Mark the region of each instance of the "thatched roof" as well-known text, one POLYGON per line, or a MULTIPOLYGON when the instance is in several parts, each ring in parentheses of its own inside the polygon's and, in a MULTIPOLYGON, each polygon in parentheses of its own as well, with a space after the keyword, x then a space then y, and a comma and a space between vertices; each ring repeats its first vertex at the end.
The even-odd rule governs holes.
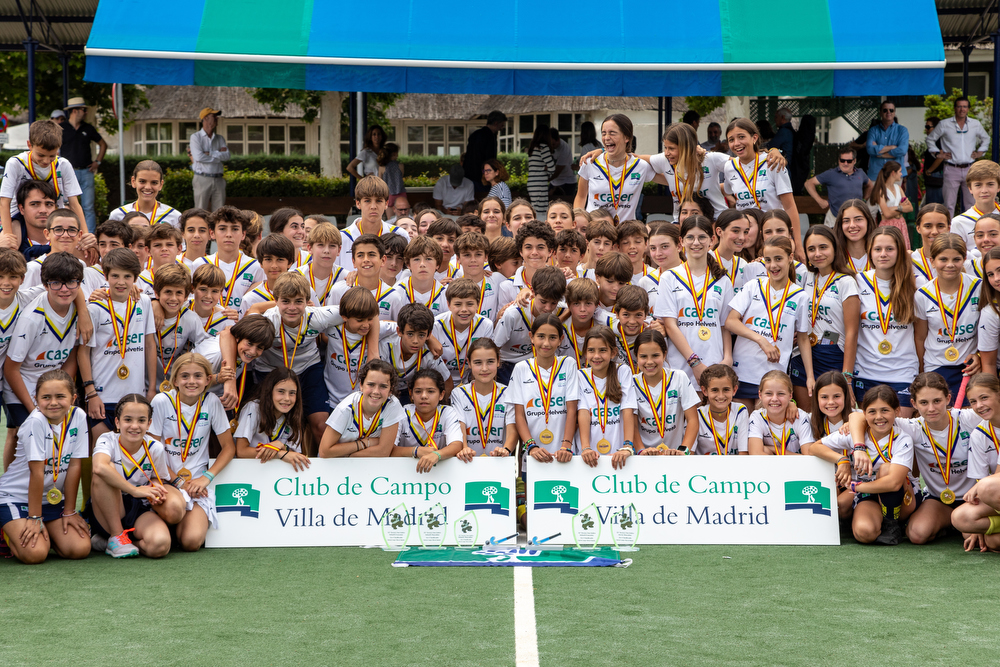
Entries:
POLYGON ((200 110, 208 105, 221 110, 224 117, 279 118, 301 118, 302 110, 296 105, 290 105, 283 113, 275 113, 266 106, 256 101, 244 88, 229 87, 183 86, 155 86, 146 91, 151 106, 136 115, 135 120, 186 119, 197 121, 200 110))
POLYGON ((390 120, 405 119, 434 120, 460 119, 467 120, 486 116, 490 111, 498 110, 508 114, 544 113, 549 112, 586 112, 604 109, 614 109, 630 111, 657 109, 657 97, 589 97, 491 95, 415 94, 407 94, 392 107, 387 110, 386 115, 390 120))

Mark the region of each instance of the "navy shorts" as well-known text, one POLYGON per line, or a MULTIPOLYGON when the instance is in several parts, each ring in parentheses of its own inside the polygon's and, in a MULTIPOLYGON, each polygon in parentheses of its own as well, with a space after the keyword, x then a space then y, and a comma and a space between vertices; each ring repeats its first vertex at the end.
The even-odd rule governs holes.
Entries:
POLYGON ((863 400, 865 394, 868 390, 880 385, 884 384, 890 387, 898 396, 900 407, 910 408, 911 406, 909 383, 893 382, 882 382, 856 377, 854 379, 854 389, 855 397, 859 403, 863 400))
POLYGON ((516 363, 507 361, 505 362, 501 362, 499 366, 496 378, 496 382, 505 385, 509 385, 512 374, 516 363))
MULTIPOLYGON (((328 404, 329 398, 325 380, 323 363, 319 362, 309 367, 299 375, 300 388, 303 404, 303 415, 308 416, 315 413, 328 413, 332 410, 328 404)), ((255 371, 253 379, 258 387, 262 382, 268 373, 259 373, 255 371)))
POLYGON ((962 496, 956 494, 956 499, 949 505, 940 500, 940 495, 932 494, 929 490, 925 489, 918 496, 921 501, 936 500, 942 504, 944 504, 952 509, 955 509, 965 503, 965 502, 962 496))
MULTIPOLYGON (((1 527, 14 520, 27 518, 29 515, 28 503, 19 503, 9 502, 9 499, 0 499, 0 527, 1 527)), ((62 501, 55 505, 51 505, 43 503, 42 508, 43 523, 47 523, 59 519, 64 511, 64 502, 62 501)))
POLYGON ((17 428, 21 426, 27 418, 29 413, 23 405, 19 403, 11 403, 5 405, 8 428, 17 428))
POLYGON ((733 398, 748 400, 749 399, 755 400, 759 398, 759 385, 745 382, 739 381, 737 390, 733 398))
MULTIPOLYGON (((842 372, 844 354, 837 345, 816 345, 811 348, 812 354, 813 376, 818 379, 823 373, 831 371, 842 372)), ((806 381, 805 368, 800 356, 796 355, 790 360, 789 373, 793 386, 800 387, 807 387, 806 381)))
POLYGON ((114 422, 117 403, 104 403, 105 417, 103 420, 99 419, 93 419, 88 415, 87 420, 89 429, 92 430, 96 425, 103 423, 112 431, 116 431, 116 427, 114 422))
MULTIPOLYGON (((124 531, 133 528, 138 518, 143 514, 153 510, 145 501, 123 493, 122 498, 124 509, 124 516, 120 519, 124 531)), ((92 501, 88 500, 83 515, 91 527, 92 533, 108 539, 112 537, 106 529, 97 519, 93 511, 92 501)))
MULTIPOLYGON (((932 369, 931 371, 939 374, 944 378, 948 385, 952 400, 956 400, 959 389, 964 377, 963 372, 964 366, 960 365, 955 366, 944 366, 932 369)), ((967 404, 967 402, 963 397, 963 403, 967 404)), ((961 408, 963 406, 953 406, 961 408)))

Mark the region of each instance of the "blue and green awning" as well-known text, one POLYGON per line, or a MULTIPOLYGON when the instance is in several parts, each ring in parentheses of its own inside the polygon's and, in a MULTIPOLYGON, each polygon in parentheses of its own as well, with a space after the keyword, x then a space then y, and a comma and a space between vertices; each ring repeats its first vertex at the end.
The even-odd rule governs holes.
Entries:
POLYGON ((145 84, 260 87, 377 92, 619 96, 762 95, 825 96, 912 95, 942 93, 945 56, 934 0, 912 0, 896 10, 860 0, 806 0, 786 5, 745 0, 688 0, 666 3, 629 0, 587 0, 477 4, 462 0, 382 0, 376 3, 331 0, 174 0, 151 14, 147 0, 101 0, 87 46, 87 81, 145 84))

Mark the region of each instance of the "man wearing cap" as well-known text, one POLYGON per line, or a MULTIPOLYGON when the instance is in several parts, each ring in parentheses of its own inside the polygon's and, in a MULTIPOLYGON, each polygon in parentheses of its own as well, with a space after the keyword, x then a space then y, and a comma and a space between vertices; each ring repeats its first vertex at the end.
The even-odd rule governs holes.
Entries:
POLYGON ((450 168, 448 176, 442 176, 435 184, 432 195, 437 208, 447 214, 460 215, 464 204, 475 199, 473 182, 465 177, 465 170, 461 164, 455 164, 450 168))
POLYGON ((82 192, 80 199, 88 230, 92 233, 96 231, 97 222, 95 210, 95 175, 107 151, 107 144, 95 127, 83 120, 88 110, 83 97, 69 98, 63 119, 56 118, 56 111, 51 115, 60 125, 63 131, 60 155, 71 163, 82 192), (95 161, 92 156, 91 143, 98 143, 99 152, 95 161))
POLYGON ((230 156, 225 140, 215 131, 221 111, 210 107, 202 108, 199 117, 203 128, 191 136, 189 150, 192 158, 194 175, 193 180, 194 199, 195 207, 213 211, 225 204, 225 181, 223 175, 223 162, 228 161, 230 156))

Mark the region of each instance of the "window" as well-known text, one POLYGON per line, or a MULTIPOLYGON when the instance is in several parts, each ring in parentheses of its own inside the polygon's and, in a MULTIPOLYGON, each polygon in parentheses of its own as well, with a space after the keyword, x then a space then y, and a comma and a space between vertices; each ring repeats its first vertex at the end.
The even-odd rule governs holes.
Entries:
POLYGON ((500 152, 526 152, 532 138, 535 128, 541 126, 554 127, 558 129, 561 139, 570 145, 575 154, 579 154, 579 135, 582 124, 587 118, 585 114, 579 113, 559 113, 549 114, 519 115, 515 118, 509 118, 506 127, 500 131, 498 138, 498 147, 500 152))
POLYGON ((242 155, 244 152, 244 125, 228 125, 226 128, 226 139, 229 152, 234 155, 242 155))
POLYGON ((306 129, 304 125, 297 125, 288 127, 289 136, 288 153, 293 154, 302 155, 306 154, 306 129))
POLYGON ((285 137, 287 128, 283 125, 271 125, 267 127, 268 137, 268 154, 282 155, 286 153, 286 148, 285 137))
POLYGON ((410 155, 425 155, 424 144, 424 126, 407 126, 406 130, 407 138, 407 153, 410 155))
POLYGON ((190 141, 190 137, 200 129, 200 125, 198 123, 190 122, 180 122, 178 125, 178 136, 179 142, 178 149, 178 153, 183 155, 187 152, 190 141))
POLYGON ((174 153, 173 146, 173 124, 170 122, 163 122, 159 123, 145 123, 145 139, 144 154, 153 156, 158 155, 170 155, 174 153))
POLYGON ((265 152, 264 145, 264 125, 247 125, 247 154, 261 154, 265 152))
POLYGON ((428 145, 427 155, 445 156, 444 145, 444 134, 445 130, 444 126, 431 126, 427 127, 428 145))

